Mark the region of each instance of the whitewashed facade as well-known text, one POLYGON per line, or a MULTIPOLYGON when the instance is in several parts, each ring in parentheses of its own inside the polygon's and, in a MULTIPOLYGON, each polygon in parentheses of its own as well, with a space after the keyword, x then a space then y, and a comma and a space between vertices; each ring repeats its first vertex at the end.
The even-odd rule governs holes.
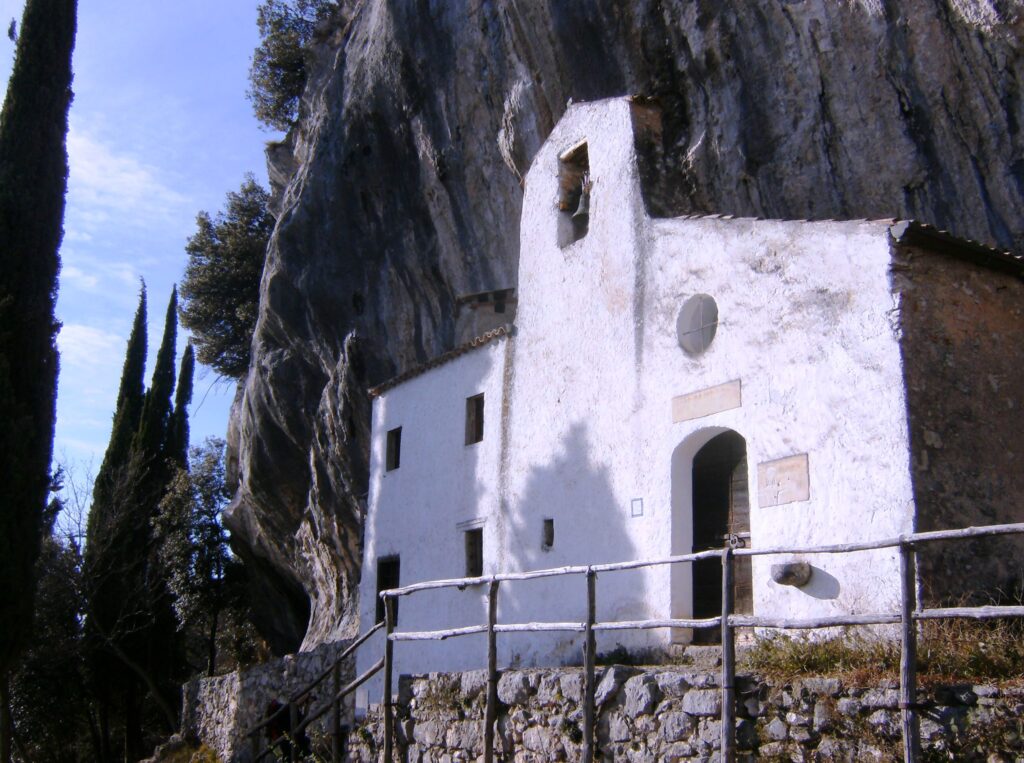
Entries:
MULTIPOLYGON (((483 574, 656 557, 691 551, 705 496, 721 492, 749 506, 749 527, 727 526, 727 531, 750 531, 746 542, 757 546, 828 544, 894 536, 915 529, 913 464, 901 354, 900 291, 893 286, 894 222, 795 222, 709 217, 651 219, 644 212, 634 139, 637 107, 625 98, 571 106, 536 157, 526 178, 521 230, 517 313, 514 327, 429 369, 380 390, 374 402, 370 489, 361 592, 362 631, 374 623, 379 559, 400 559, 400 584, 467 575, 468 532, 481 531, 483 574), (558 209, 584 141, 591 187, 587 234, 573 242, 571 212, 558 209), (700 353, 682 349, 679 332, 691 327, 680 315, 688 299, 711 297, 718 316, 712 342, 700 353), (732 431, 746 458, 704 474, 694 457, 717 436, 732 431), (484 394, 483 440, 467 445, 467 398, 484 394), (400 464, 387 470, 388 431, 401 428, 400 464)), ((812 578, 800 587, 773 582, 769 566, 790 559, 755 559, 750 607, 758 614, 799 616, 893 610, 898 592, 898 561, 893 550, 810 558, 812 578)), ((600 621, 699 615, 691 568, 681 567, 601 574, 596 592, 600 621)), ((582 577, 502 585, 498 622, 583 620, 586 600, 582 577)), ((485 591, 483 587, 403 598, 397 620, 402 631, 485 623, 485 591)), ((475 636, 434 643, 399 644, 394 652, 398 673, 483 668, 484 640, 475 636)), ((580 661, 581 645, 578 635, 511 634, 499 638, 500 667, 580 661)), ((597 650, 666 646, 691 634, 654 630, 599 634, 597 650)), ((379 643, 360 650, 359 673, 379 658, 379 643)), ((369 684, 368 697, 377 702, 379 684, 369 684)))

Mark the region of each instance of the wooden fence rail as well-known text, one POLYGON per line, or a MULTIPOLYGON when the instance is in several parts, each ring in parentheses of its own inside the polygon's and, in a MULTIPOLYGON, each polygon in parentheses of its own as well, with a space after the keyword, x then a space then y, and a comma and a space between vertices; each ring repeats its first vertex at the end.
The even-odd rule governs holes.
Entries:
POLYGON ((916 547, 928 542, 1024 533, 1024 523, 1016 523, 909 534, 880 540, 809 547, 725 548, 659 558, 607 564, 561 567, 552 569, 422 582, 384 591, 386 633, 384 659, 384 760, 391 763, 394 749, 392 696, 393 644, 403 641, 441 640, 480 633, 487 633, 487 700, 484 717, 484 761, 490 763, 495 760, 494 727, 497 717, 497 634, 519 632, 575 632, 584 633, 583 761, 593 763, 595 752, 596 632, 664 628, 720 629, 722 654, 721 669, 721 750, 723 760, 732 761, 736 758, 735 635, 736 627, 761 627, 785 629, 815 629, 850 625, 899 624, 901 633, 900 704, 904 759, 910 763, 920 761, 919 721, 916 697, 916 621, 941 618, 969 618, 1024 617, 1024 606, 989 606, 921 609, 916 594, 916 547), (833 554, 898 548, 900 563, 900 611, 896 613, 875 613, 799 618, 776 618, 733 613, 734 558, 743 556, 833 554), (700 619, 669 618, 629 621, 599 622, 596 617, 596 588, 597 574, 692 562, 719 557, 722 563, 722 616, 700 619), (497 623, 498 595, 501 582, 524 581, 571 575, 585 575, 587 586, 586 622, 563 622, 497 623), (397 598, 431 590, 482 585, 488 584, 487 625, 402 633, 394 629, 393 606, 397 598))

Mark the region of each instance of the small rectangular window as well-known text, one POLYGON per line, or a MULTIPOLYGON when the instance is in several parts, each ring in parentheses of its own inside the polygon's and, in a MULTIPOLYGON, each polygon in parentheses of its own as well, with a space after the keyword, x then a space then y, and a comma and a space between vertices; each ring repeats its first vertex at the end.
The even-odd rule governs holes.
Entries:
MULTIPOLYGON (((379 595, 382 591, 400 587, 400 556, 390 556, 377 559, 377 576, 376 623, 383 622, 385 618, 384 601, 379 595)), ((398 599, 394 598, 393 603, 394 620, 396 625, 398 618, 398 599)))
POLYGON ((479 577, 483 575, 483 532, 482 528, 476 528, 464 532, 465 540, 466 568, 465 577, 479 577))
POLYGON ((466 398, 466 418, 465 441, 466 445, 474 444, 483 440, 484 430, 484 396, 483 393, 466 398))
POLYGON ((543 520, 543 526, 542 547, 544 550, 548 550, 552 548, 554 543, 554 519, 548 518, 543 520))
POLYGON ((398 427, 387 432, 386 455, 386 471, 390 471, 399 468, 400 463, 401 437, 402 428, 398 427))

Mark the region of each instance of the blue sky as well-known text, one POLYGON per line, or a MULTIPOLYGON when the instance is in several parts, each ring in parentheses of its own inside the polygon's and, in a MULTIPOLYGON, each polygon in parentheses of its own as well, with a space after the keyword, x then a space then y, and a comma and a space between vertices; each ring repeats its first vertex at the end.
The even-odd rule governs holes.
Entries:
MULTIPOLYGON (((55 459, 75 463, 79 472, 98 467, 109 436, 114 401, 128 334, 137 303, 139 277, 146 279, 149 301, 149 373, 161 334, 163 318, 172 285, 181 278, 185 262, 184 243, 194 230, 197 210, 222 210, 226 192, 237 189, 249 170, 266 186, 264 143, 279 136, 260 128, 245 97, 249 59, 258 40, 255 23, 258 0, 180 0, 174 3, 81 0, 74 63, 74 100, 71 108, 68 144, 70 169, 58 310, 63 326, 59 339, 61 355, 55 459)), ((224 436, 234 384, 216 380, 214 371, 199 367, 191 413, 193 445, 210 435, 224 436)), ((15 46, 4 37, 0 39, 0 81, 8 81, 15 46)), ((0 0, 0 17, 5 29, 11 17, 20 20, 25 0, 0 0)), ((179 358, 186 336, 179 332, 179 358)))

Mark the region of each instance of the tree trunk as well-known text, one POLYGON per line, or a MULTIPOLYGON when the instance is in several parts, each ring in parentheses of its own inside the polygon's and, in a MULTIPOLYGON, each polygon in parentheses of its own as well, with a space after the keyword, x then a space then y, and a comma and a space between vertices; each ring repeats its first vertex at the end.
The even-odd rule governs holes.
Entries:
POLYGON ((0 677, 0 763, 11 763, 13 725, 10 710, 9 674, 5 672, 0 677))

